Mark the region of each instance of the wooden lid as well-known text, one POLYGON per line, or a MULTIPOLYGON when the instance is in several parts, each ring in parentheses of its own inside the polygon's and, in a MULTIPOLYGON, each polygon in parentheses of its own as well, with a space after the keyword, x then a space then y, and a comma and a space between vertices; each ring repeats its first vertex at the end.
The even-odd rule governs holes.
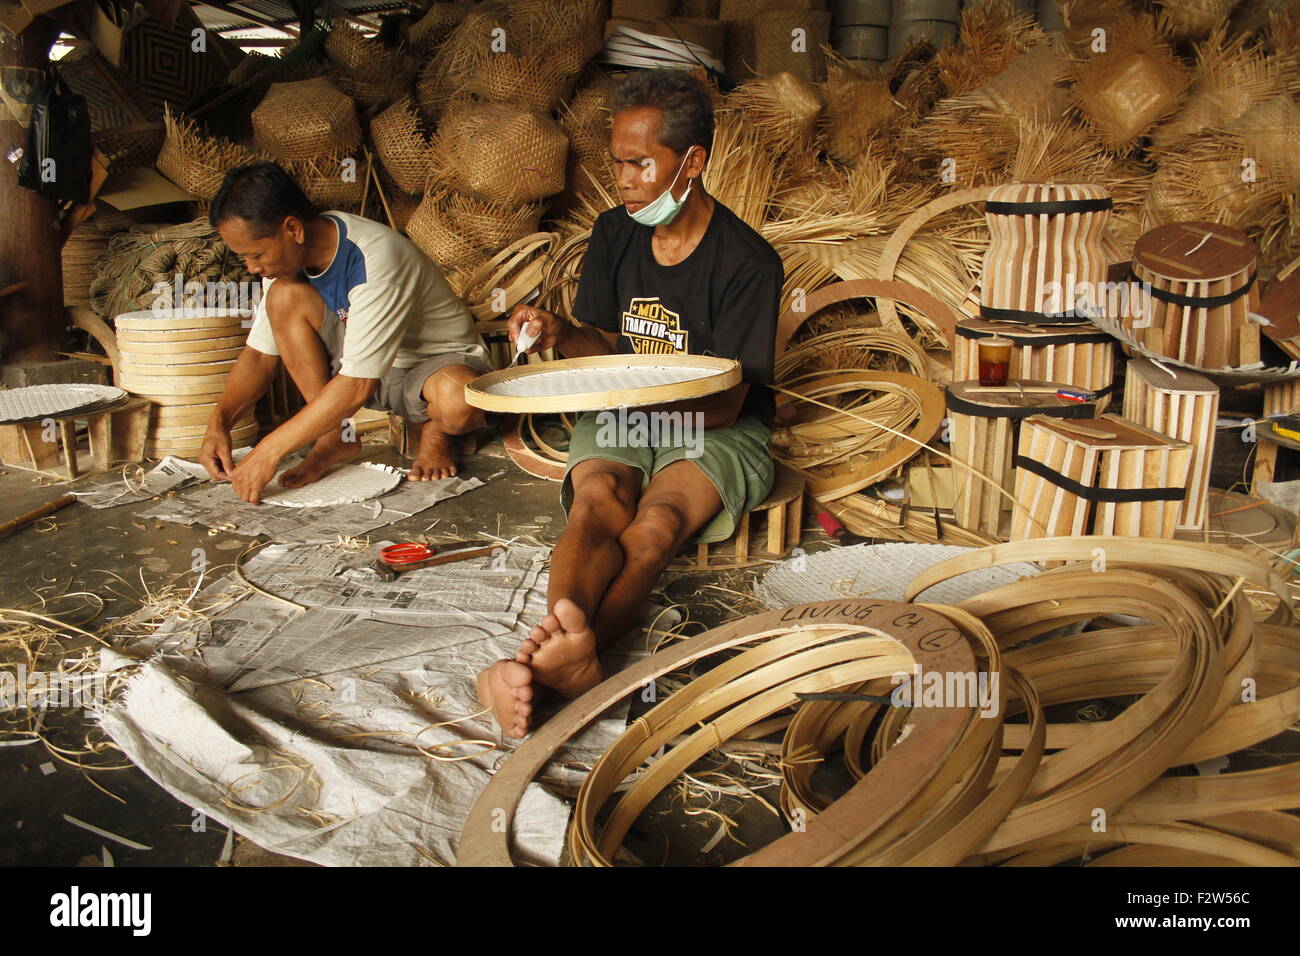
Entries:
POLYGON ((1267 318, 1272 325, 1261 327, 1264 334, 1274 341, 1283 341, 1300 336, 1300 269, 1288 275, 1281 275, 1263 289, 1258 309, 1259 314, 1267 318))
POLYGON ((1204 376, 1190 370, 1171 366, 1161 366, 1147 358, 1134 358, 1128 362, 1128 374, 1130 378, 1140 378, 1145 384, 1160 391, 1202 393, 1217 393, 1219 387, 1204 376))
POLYGON ((1114 414, 1106 414, 1094 420, 1083 422, 1062 421, 1044 416, 1033 418, 1034 424, 1050 429, 1065 438, 1076 443, 1105 448, 1160 447, 1190 447, 1188 443, 1143 427, 1114 414))
POLYGON ((1096 414, 1095 403, 1081 403, 1059 398, 1056 393, 1058 389, 1079 387, 1065 384, 1026 379, 1010 379, 1006 386, 991 388, 981 387, 977 379, 951 383, 946 390, 947 407, 953 413, 980 417, 1003 418, 1020 418, 1038 414, 1061 418, 1093 418, 1096 414))
POLYGON ((1207 222, 1179 222, 1158 227, 1143 234, 1134 246, 1133 257, 1134 267, 1139 266, 1157 275, 1184 282, 1222 279, 1252 271, 1256 261, 1256 246, 1244 233, 1225 225, 1207 222))

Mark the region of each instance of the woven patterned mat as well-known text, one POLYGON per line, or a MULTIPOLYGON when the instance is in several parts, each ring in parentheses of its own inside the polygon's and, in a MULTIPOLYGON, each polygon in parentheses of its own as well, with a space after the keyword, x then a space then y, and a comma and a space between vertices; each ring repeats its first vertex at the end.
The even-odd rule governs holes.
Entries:
POLYGON ((515 397, 545 397, 639 388, 682 383, 717 375, 719 369, 703 366, 680 366, 664 367, 622 366, 615 367, 572 369, 536 372, 496 383, 484 389, 486 393, 515 397))
POLYGON ((363 501, 377 497, 396 487, 404 479, 404 473, 400 470, 372 462, 364 462, 357 464, 346 464, 309 485, 292 489, 285 488, 274 482, 267 485, 261 501, 267 504, 299 508, 327 507, 363 501))
POLYGON ((13 389, 0 390, 0 423, 15 423, 37 420, 47 417, 57 417, 90 406, 106 407, 126 398, 127 392, 114 387, 90 384, 44 384, 13 389))

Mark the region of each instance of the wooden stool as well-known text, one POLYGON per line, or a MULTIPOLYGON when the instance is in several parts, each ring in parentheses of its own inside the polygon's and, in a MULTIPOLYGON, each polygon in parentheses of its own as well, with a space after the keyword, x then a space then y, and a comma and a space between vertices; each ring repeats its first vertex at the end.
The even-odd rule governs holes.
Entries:
POLYGON ((976 318, 958 321, 953 349, 953 381, 978 379, 978 340, 995 336, 1012 340, 1008 377, 1012 379, 1027 379, 1070 385, 1092 391, 1098 395, 1097 413, 1104 411, 1110 402, 1110 394, 1114 388, 1113 375, 1114 339, 1090 324, 1047 327, 998 322, 976 318))
MULTIPOLYGON (((1272 482, 1275 474, 1279 447, 1294 448, 1294 443, 1275 434, 1270 423, 1265 420, 1256 426, 1255 456, 1252 473, 1251 486, 1252 493, 1257 493, 1254 486, 1259 482, 1272 482)), ((1282 381, 1265 383, 1263 390, 1263 418, 1293 413, 1300 410, 1300 379, 1290 379, 1282 381)))
POLYGON ((145 399, 129 398, 113 407, 90 413, 75 412, 27 423, 0 425, 0 457, 6 465, 66 479, 74 479, 82 475, 107 471, 117 463, 143 461, 151 404, 145 399), (87 469, 78 457, 76 424, 79 419, 86 419, 91 468, 87 469), (54 441, 47 441, 47 420, 55 425, 54 441))
POLYGON ((697 545, 694 549, 684 548, 672 565, 679 569, 723 569, 744 567, 766 561, 778 560, 799 544, 802 533, 803 507, 805 480, 792 470, 778 463, 773 488, 765 500, 751 511, 741 516, 733 536, 723 541, 697 545), (751 540, 763 542, 760 550, 751 550, 751 540), (759 517, 766 521, 765 527, 755 527, 754 522, 759 517))
POLYGON ((1219 387, 1203 376, 1182 368, 1164 368, 1144 358, 1129 361, 1124 394, 1124 417, 1132 422, 1189 443, 1192 449, 1187 488, 1188 494, 1179 513, 1177 528, 1181 530, 1196 530, 1204 526, 1219 404, 1219 387))
POLYGON ((1146 232, 1134 246, 1132 269, 1135 278, 1147 285, 1142 318, 1124 317, 1123 321, 1145 348, 1196 367, 1211 369, 1246 365, 1260 361, 1260 326, 1249 319, 1249 314, 1258 310, 1259 294, 1256 282, 1256 247, 1244 233, 1220 224, 1205 222, 1171 223, 1146 232))
POLYGON ((1039 415, 1023 421, 1019 454, 1016 458, 1015 498, 1026 508, 1014 510, 1010 540, 1085 534, 1172 537, 1186 489, 1191 446, 1186 442, 1160 434, 1113 415, 1105 415, 1093 421, 1080 424, 1039 415))
MULTIPOLYGON (((1014 485, 1013 465, 1019 424, 1024 418, 1033 415, 1088 419, 1096 417, 1097 407, 1090 403, 1075 403, 1056 397, 1057 383, 1024 379, 1008 381, 1007 387, 982 388, 977 380, 955 382, 945 391, 951 427, 950 444, 953 458, 991 479, 1010 495, 1014 485)), ((956 468, 954 518, 961 527, 995 538, 999 537, 1003 512, 1011 509, 1008 499, 988 483, 977 478, 965 468, 956 468)))

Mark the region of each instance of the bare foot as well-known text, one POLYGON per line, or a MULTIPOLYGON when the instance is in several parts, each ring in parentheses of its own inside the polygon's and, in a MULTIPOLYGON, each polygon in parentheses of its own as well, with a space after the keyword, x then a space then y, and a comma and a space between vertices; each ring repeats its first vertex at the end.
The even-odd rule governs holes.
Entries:
POLYGON ((328 441, 323 438, 318 440, 302 463, 287 471, 281 476, 280 484, 287 488, 295 488, 304 486, 317 480, 331 467, 336 463, 350 459, 361 450, 361 442, 343 442, 338 438, 331 436, 328 441))
POLYGON ((498 725, 506 736, 521 738, 528 734, 533 699, 532 673, 526 665, 514 661, 500 660, 490 666, 479 674, 477 681, 479 697, 484 706, 490 708, 498 725))
POLYGON ((529 667, 535 680, 540 684, 556 691, 566 698, 577 697, 600 682, 603 677, 597 654, 595 634, 588 623, 584 612, 571 599, 563 598, 556 602, 553 610, 521 645, 516 661, 529 667))
POLYGON ((431 422, 425 424, 420 439, 418 451, 408 473, 408 480, 413 481, 434 480, 456 476, 458 470, 452 436, 437 431, 431 422))

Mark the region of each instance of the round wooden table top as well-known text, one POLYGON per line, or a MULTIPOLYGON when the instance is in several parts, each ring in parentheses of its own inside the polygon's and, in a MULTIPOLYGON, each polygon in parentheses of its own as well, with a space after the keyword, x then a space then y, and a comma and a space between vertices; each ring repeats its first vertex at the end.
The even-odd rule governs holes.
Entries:
POLYGON ((1139 238, 1133 249, 1133 263, 1160 276, 1183 281, 1210 281, 1227 278, 1253 269, 1256 259, 1256 246, 1243 232, 1224 225, 1210 222, 1180 222, 1167 224, 1148 231, 1139 238))
POLYGON ((951 383, 946 390, 947 407, 952 412, 986 417, 1017 418, 1038 414, 1066 418, 1094 418, 1097 413, 1095 402, 1076 402, 1061 398, 1056 394, 1059 389, 1078 389, 1067 384, 1028 379, 1009 379, 1006 386, 982 387, 977 379, 951 383))

